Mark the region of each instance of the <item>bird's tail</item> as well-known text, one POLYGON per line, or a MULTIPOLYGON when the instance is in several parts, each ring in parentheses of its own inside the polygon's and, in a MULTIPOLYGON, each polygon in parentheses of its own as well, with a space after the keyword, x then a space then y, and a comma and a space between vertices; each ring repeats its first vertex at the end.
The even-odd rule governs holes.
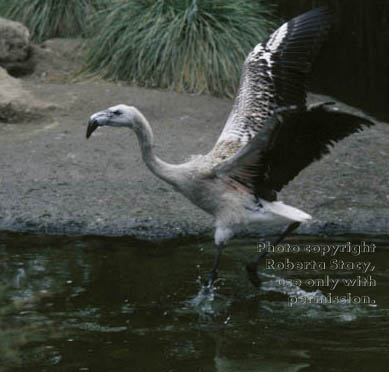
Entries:
POLYGON ((313 218, 308 214, 294 207, 287 205, 280 201, 273 202, 269 202, 262 199, 261 204, 263 205, 264 209, 273 214, 277 216, 285 219, 291 221, 301 222, 305 222, 313 218))

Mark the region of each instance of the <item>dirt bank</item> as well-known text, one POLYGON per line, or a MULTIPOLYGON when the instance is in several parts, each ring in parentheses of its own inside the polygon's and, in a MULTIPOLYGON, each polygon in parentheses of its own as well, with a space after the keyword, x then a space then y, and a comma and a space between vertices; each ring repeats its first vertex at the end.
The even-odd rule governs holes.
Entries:
MULTIPOLYGON (((155 133, 158 154, 168 162, 182 162, 193 154, 205 153, 212 147, 230 111, 231 101, 207 96, 194 96, 163 91, 149 90, 99 81, 67 84, 68 79, 58 78, 58 68, 67 61, 61 54, 54 65, 50 59, 59 51, 49 43, 43 54, 47 64, 41 64, 42 71, 22 81, 24 88, 40 100, 49 104, 52 110, 44 113, 44 120, 0 125, 0 230, 79 234, 132 235, 136 237, 173 237, 185 235, 210 233, 212 219, 150 173, 142 162, 135 136, 126 129, 100 130, 87 142, 85 138, 86 123, 90 114, 115 104, 124 103, 137 106, 150 121, 155 133)), ((379 122, 375 127, 350 137, 336 146, 330 155, 309 167, 280 193, 280 199, 306 211, 315 217, 312 223, 300 229, 300 233, 356 233, 389 234, 389 193, 388 189, 389 171, 389 125, 379 122)), ((311 96, 311 100, 325 99, 329 97, 311 96)), ((72 72, 65 69, 67 77, 72 72)), ((258 230, 266 234, 259 225, 258 230)))
MULTIPOLYGON (((75 84, 53 83, 42 83, 36 80, 26 80, 23 86, 42 100, 52 103, 60 107, 52 111, 50 120, 25 124, 0 124, 0 229, 23 231, 29 230, 56 233, 101 234, 113 235, 127 234, 139 237, 160 236, 175 236, 208 232, 212 219, 193 206, 188 201, 150 173, 141 160, 135 136, 126 129, 98 131, 89 142, 85 140, 86 121, 90 114, 117 103, 126 103, 136 105, 150 121, 154 129, 159 155, 168 161, 181 162, 193 154, 203 153, 210 149, 217 137, 230 110, 231 102, 207 96, 194 96, 128 87, 104 82, 92 82, 75 84)), ((299 231, 306 233, 328 232, 389 234, 388 180, 389 140, 389 125, 378 124, 373 128, 352 136, 336 146, 331 154, 308 168, 280 194, 281 199, 312 214, 316 220, 299 231)))

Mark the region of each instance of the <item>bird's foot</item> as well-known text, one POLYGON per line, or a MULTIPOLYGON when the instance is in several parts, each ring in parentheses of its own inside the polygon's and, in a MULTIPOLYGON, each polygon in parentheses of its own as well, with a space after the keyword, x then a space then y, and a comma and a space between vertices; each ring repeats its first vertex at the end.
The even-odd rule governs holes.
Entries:
POLYGON ((256 262, 252 262, 246 265, 248 276, 248 277, 253 286, 259 289, 261 286, 261 284, 262 282, 257 273, 257 264, 256 262))
POLYGON ((218 277, 217 272, 218 271, 211 270, 207 275, 207 279, 205 283, 205 287, 210 288, 212 288, 214 283, 218 277))

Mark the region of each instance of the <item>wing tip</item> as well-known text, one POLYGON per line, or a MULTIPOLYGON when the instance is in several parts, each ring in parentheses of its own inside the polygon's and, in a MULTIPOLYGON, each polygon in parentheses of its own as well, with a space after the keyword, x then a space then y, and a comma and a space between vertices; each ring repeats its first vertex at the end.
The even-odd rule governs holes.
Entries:
POLYGON ((312 27, 314 24, 321 32, 322 37, 325 37, 333 26, 335 22, 336 17, 335 16, 336 14, 334 9, 329 7, 325 5, 317 8, 314 8, 292 18, 289 22, 300 25, 298 27, 302 30, 312 27))
POLYGON ((320 103, 310 108, 311 109, 316 110, 314 109, 319 109, 321 108, 328 112, 335 113, 344 114, 359 120, 361 127, 357 130, 359 131, 363 130, 366 127, 370 127, 376 124, 376 122, 370 117, 366 114, 362 113, 361 114, 346 112, 341 110, 336 106, 336 102, 330 101, 328 102, 320 103))

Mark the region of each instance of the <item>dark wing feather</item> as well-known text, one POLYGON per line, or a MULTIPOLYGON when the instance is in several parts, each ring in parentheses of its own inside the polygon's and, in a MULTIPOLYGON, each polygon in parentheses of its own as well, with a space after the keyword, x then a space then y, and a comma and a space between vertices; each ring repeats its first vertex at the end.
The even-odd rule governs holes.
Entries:
POLYGON ((277 108, 291 105, 295 105, 302 110, 306 110, 306 88, 308 76, 312 67, 312 63, 328 33, 331 19, 329 11, 325 8, 318 8, 305 13, 280 26, 266 41, 257 45, 247 58, 244 64, 240 87, 231 113, 223 131, 216 144, 215 148, 220 148, 220 144, 225 143, 238 142, 246 145, 261 129, 266 121, 277 108))
POLYGON ((267 120, 262 131, 249 143, 240 150, 232 157, 215 168, 217 176, 227 178, 233 182, 237 182, 246 186, 254 196, 274 201, 275 191, 279 191, 307 166, 329 152, 331 145, 353 133, 360 131, 365 126, 370 126, 375 124, 368 119, 339 111, 327 104, 322 104, 302 113, 290 109, 274 115, 267 120))
POLYGON ((262 183, 263 187, 279 191, 302 171, 306 167, 314 161, 319 159, 330 151, 332 145, 348 136, 374 124, 373 122, 363 117, 339 111, 331 104, 321 104, 316 106, 304 113, 290 116, 289 120, 285 121, 279 130, 272 146, 261 161, 267 164, 268 177, 262 183))

